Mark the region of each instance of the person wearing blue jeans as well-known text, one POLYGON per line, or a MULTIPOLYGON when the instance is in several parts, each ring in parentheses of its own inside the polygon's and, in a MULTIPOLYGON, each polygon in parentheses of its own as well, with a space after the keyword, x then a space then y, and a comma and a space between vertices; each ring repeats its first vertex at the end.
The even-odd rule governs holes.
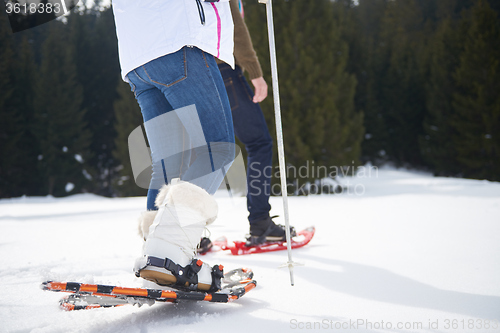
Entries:
POLYGON ((223 274, 221 265, 210 266, 195 258, 196 248, 206 227, 216 219, 218 210, 216 200, 211 196, 219 186, 234 157, 234 136, 230 106, 221 75, 216 63, 215 56, 234 66, 233 47, 233 25, 228 0, 211 1, 177 0, 112 0, 116 29, 122 78, 129 83, 141 108, 152 157, 153 173, 147 200, 148 211, 142 215, 139 226, 145 241, 142 254, 135 262, 134 269, 136 276, 164 285, 180 289, 214 291, 220 289, 223 274))
POLYGON ((247 207, 249 214, 248 219, 251 225, 254 221, 264 220, 268 218, 271 208, 269 201, 272 169, 273 147, 273 141, 271 137, 262 111, 258 103, 253 102, 254 93, 246 80, 240 67, 237 65, 234 71, 227 63, 219 64, 219 68, 225 84, 232 112, 234 131, 236 136, 245 146, 247 153, 247 207))
MULTIPOLYGON (((223 179, 224 173, 216 171, 230 164, 234 157, 234 136, 231 112, 225 88, 214 57, 194 47, 186 47, 174 53, 153 60, 129 72, 127 78, 140 106, 150 146, 153 165, 153 174, 147 197, 147 210, 156 210, 155 201, 161 186, 168 183, 175 178, 190 181, 206 190, 209 194, 214 194, 223 179), (199 153, 194 162, 186 161, 184 168, 169 167, 165 164, 183 164, 179 154, 172 156, 165 152, 164 143, 167 142, 167 148, 179 142, 185 142, 180 150, 185 156, 192 155, 191 142, 186 143, 186 136, 191 141, 204 139, 207 145, 192 149, 198 152, 203 151, 207 152, 206 157, 199 153), (174 111, 166 121, 182 118, 178 121, 184 132, 175 133, 172 129, 166 133, 153 133, 158 117, 174 111), (195 105, 202 133, 196 133, 190 127, 198 119, 182 119, 186 110, 177 110, 190 105, 195 105), (212 143, 225 143, 217 146, 212 143), (188 173, 196 173, 190 177, 188 173), (204 172, 207 166, 211 168, 204 172), (157 141, 156 136, 161 136, 157 141), (208 177, 196 177, 200 175, 208 177)), ((166 130, 165 126, 157 131, 166 130)))
MULTIPOLYGON (((247 208, 249 212, 248 218, 250 225, 250 244, 256 244, 274 240, 285 240, 285 226, 275 224, 270 216, 271 207, 269 203, 271 187, 273 144, 262 110, 258 103, 267 98, 267 85, 264 79, 259 61, 255 51, 247 28, 244 22, 243 5, 240 0, 231 0, 230 3, 232 16, 234 24, 234 53, 236 64, 235 69, 222 61, 218 61, 220 71, 224 81, 231 107, 235 135, 245 146, 247 153, 247 208), (243 74, 243 68, 247 70, 255 90, 255 94, 252 90, 243 74)), ((292 236, 294 232, 292 227, 292 236)))

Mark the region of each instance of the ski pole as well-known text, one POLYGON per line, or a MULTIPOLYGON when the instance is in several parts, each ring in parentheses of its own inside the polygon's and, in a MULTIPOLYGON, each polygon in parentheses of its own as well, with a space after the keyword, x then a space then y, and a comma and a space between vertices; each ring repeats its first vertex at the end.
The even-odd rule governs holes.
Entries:
POLYGON ((292 259, 290 230, 289 221, 288 201, 287 196, 286 170, 284 149, 282 125, 279 93, 278 78, 276 55, 275 39, 272 6, 272 0, 259 0, 259 3, 265 3, 266 5, 269 45, 271 66, 273 94, 276 126, 277 144, 278 150, 282 197, 284 210, 286 239, 288 255, 288 262, 283 266, 288 266, 290 274, 290 280, 292 287, 294 284, 293 268, 294 264, 292 259))

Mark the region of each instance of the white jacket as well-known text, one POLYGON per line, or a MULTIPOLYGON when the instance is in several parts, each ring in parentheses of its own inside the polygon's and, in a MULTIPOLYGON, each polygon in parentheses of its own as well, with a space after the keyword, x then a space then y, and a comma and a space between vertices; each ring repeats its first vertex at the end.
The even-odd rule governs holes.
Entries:
POLYGON ((117 34, 122 78, 126 81, 126 75, 132 70, 152 60, 177 51, 186 45, 195 46, 229 64, 234 68, 233 45, 233 24, 228 0, 222 0, 213 3, 200 0, 205 17, 205 25, 202 24, 200 11, 197 4, 197 0, 113 0, 112 2, 117 34))

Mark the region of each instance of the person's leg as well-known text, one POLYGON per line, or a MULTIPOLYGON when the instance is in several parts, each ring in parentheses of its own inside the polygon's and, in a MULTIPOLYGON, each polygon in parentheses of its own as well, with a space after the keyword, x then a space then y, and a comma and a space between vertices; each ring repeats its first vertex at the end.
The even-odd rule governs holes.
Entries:
POLYGON ((223 83, 213 58, 196 49, 186 47, 177 52, 154 60, 134 70, 130 81, 138 86, 134 89, 146 121, 145 125, 153 160, 153 170, 157 165, 163 183, 171 182, 168 186, 162 187, 157 199, 161 201, 153 221, 145 237, 143 256, 138 259, 134 269, 137 275, 162 285, 173 285, 177 288, 215 290, 219 288, 222 275, 222 266, 210 266, 195 259, 193 254, 206 226, 215 220, 217 213, 217 203, 207 191, 215 192, 224 175, 219 169, 230 165, 234 156, 234 138, 231 115, 223 83), (196 184, 197 179, 189 179, 189 172, 199 176, 199 169, 208 170, 201 187, 196 184), (181 173, 181 178, 190 182, 172 182, 171 170, 181 173), (195 160, 185 170, 182 166, 184 159, 183 155, 195 160), (188 146, 194 150, 186 149, 183 137, 186 132, 189 137, 188 146), (172 145, 184 148, 168 150, 172 145), (158 102, 163 98, 166 102, 158 102))
MULTIPOLYGON (((269 214, 271 208, 269 201, 272 170, 272 141, 260 106, 253 102, 253 93, 239 67, 233 70, 228 65, 219 65, 227 90, 232 110, 235 133, 245 146, 248 153, 248 162, 247 179, 248 185, 247 204, 249 213, 250 231, 250 238, 246 241, 250 244, 260 244, 267 241, 285 240, 285 227, 281 225, 276 225, 269 214)), ((292 226, 290 229, 292 237, 296 234, 292 226)))
POLYGON ((157 89, 161 91, 173 109, 189 136, 192 150, 191 152, 192 160, 186 172, 180 178, 200 186, 212 194, 216 191, 223 179, 224 173, 223 169, 227 170, 234 158, 234 135, 231 112, 224 84, 214 58, 210 55, 196 48, 186 47, 174 54, 156 59, 141 67, 135 71, 142 80, 152 83, 157 89))
POLYGON ((268 218, 271 207, 269 202, 272 168, 272 153, 273 142, 271 137, 262 111, 258 103, 253 103, 253 92, 242 73, 239 67, 234 70, 226 64, 220 64, 219 67, 227 90, 232 112, 235 135, 244 144, 247 151, 247 185, 248 189, 247 200, 247 208, 249 212, 249 222, 257 221, 268 218))
MULTIPOLYGON (((133 92, 140 107, 143 118, 145 124, 153 121, 173 110, 172 106, 168 102, 165 98, 162 92, 153 85, 143 80, 137 75, 136 71, 132 71, 127 76, 133 92)), ((168 180, 165 168, 161 161, 162 154, 156 140, 150 140, 150 145, 153 164, 152 167, 152 175, 147 196, 147 210, 156 210, 155 201, 161 186, 168 183, 168 180)), ((177 140, 168 140, 173 143, 177 140)))

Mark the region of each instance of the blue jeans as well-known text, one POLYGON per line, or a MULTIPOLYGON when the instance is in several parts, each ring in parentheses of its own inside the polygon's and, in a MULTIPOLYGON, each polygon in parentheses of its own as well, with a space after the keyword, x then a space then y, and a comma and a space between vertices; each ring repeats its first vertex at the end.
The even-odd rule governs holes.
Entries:
POLYGON ((233 119, 234 131, 237 137, 245 146, 247 153, 247 184, 248 188, 247 201, 247 208, 249 212, 249 218, 250 224, 255 221, 268 217, 271 207, 269 202, 272 168, 272 153, 273 142, 271 137, 262 111, 258 103, 253 103, 253 92, 242 73, 241 69, 237 66, 234 71, 228 64, 219 64, 219 68, 225 83, 231 108, 233 119))
POLYGON ((200 186, 212 194, 216 191, 224 177, 223 173, 216 171, 231 163, 234 158, 234 135, 231 112, 226 91, 214 57, 194 47, 185 47, 178 51, 153 60, 127 74, 130 85, 140 106, 145 124, 153 165, 152 177, 147 198, 147 210, 157 209, 154 202, 161 184, 169 183, 173 178, 180 178, 200 186), (182 148, 174 156, 165 156, 165 152, 170 146, 182 148), (196 117, 188 112, 195 109, 196 117), (157 126, 160 119, 165 126, 157 126), (200 144, 200 135, 204 145, 200 144), (197 133, 193 133, 196 129, 200 129, 197 133), (202 125, 196 128, 196 123, 202 125))

